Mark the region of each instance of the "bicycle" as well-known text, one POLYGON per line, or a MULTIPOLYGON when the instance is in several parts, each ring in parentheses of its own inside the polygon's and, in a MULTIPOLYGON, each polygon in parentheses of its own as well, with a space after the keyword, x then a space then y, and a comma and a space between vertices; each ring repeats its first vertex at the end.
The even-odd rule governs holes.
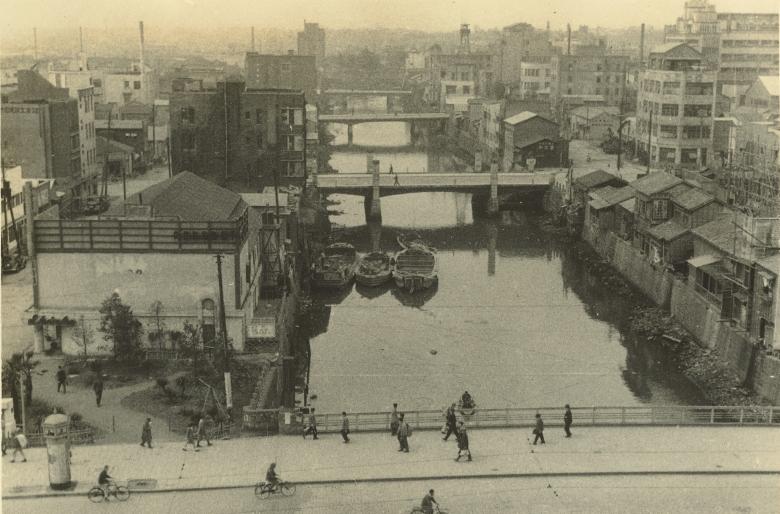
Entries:
MULTIPOLYGON (((433 509, 434 514, 448 514, 448 511, 443 510, 437 503, 435 506, 434 504, 434 511, 433 509)), ((424 512, 422 508, 418 506, 413 508, 410 512, 410 514, 420 514, 424 512)))
POLYGON ((296 485, 288 482, 280 482, 275 486, 266 482, 259 482, 255 487, 254 492, 256 496, 265 499, 269 498, 273 494, 281 494, 284 496, 292 496, 296 490, 296 485))
POLYGON ((87 495, 90 501, 94 503, 98 503, 109 500, 109 495, 113 496, 120 501, 126 501, 130 495, 129 489, 125 486, 120 486, 113 482, 112 482, 107 485, 106 491, 98 485, 90 489, 87 495))

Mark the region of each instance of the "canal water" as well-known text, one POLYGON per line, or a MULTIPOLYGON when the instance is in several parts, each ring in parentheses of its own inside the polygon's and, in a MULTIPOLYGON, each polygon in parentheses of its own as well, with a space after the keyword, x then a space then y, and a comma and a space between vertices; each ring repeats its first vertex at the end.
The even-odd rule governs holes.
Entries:
MULTIPOLYGON (((324 412, 388 410, 397 401, 403 410, 437 409, 456 400, 465 389, 485 408, 581 405, 699 404, 703 401, 697 389, 676 371, 674 365, 660 351, 629 331, 629 318, 635 305, 611 294, 610 290, 584 269, 569 247, 539 230, 540 213, 531 210, 503 211, 497 221, 474 218, 469 195, 456 193, 419 193, 382 198, 382 225, 365 223, 362 197, 332 194, 331 217, 335 239, 353 243, 361 253, 376 248, 397 252, 397 235, 420 237, 439 250, 439 286, 435 289, 409 296, 390 285, 380 288, 351 287, 341 292, 314 291, 309 332, 308 386, 299 384, 298 400, 324 412)), ((341 173, 363 172, 366 157, 353 150, 334 153, 330 164, 341 173)), ((402 147, 382 155, 391 161, 400 154, 410 167, 431 161, 426 150, 402 147)), ((402 123, 389 128, 375 125, 368 135, 381 140, 405 142, 402 123)))

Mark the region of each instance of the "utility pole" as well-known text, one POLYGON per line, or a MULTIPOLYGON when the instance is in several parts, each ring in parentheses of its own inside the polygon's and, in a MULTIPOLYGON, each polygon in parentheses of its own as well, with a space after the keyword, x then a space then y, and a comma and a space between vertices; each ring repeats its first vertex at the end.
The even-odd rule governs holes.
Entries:
POLYGON ((24 372, 19 372, 20 394, 22 425, 22 431, 26 436, 26 419, 27 421, 26 412, 26 378, 24 372))
POLYGON ((622 130, 625 123, 624 118, 625 89, 626 85, 626 72, 624 69, 623 78, 622 91, 621 100, 619 108, 619 115, 618 122, 619 120, 618 133, 618 141, 617 164, 617 169, 619 173, 621 166, 622 142, 622 130))
POLYGON ((220 327, 224 345, 224 375, 225 385, 226 405, 228 409, 232 409, 232 386, 231 382, 227 331, 222 276, 222 255, 217 253, 216 257, 219 288, 220 327))

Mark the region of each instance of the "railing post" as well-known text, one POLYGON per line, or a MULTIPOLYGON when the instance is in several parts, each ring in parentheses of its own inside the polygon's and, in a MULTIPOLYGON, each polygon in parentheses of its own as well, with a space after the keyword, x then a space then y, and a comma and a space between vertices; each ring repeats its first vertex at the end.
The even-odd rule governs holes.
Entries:
POLYGON ((359 413, 356 413, 355 416, 355 423, 356 431, 360 431, 359 418, 359 413))
POLYGON ((510 418, 509 409, 506 409, 505 414, 506 421, 506 425, 507 427, 510 426, 510 418))
POLYGON ((773 407, 771 406, 770 405, 769 410, 768 423, 771 425, 773 422, 773 407))
POLYGON ((739 422, 741 426, 743 424, 744 414, 744 407, 741 407, 740 410, 740 417, 739 422))
POLYGON ((655 425, 655 408, 653 407, 651 407, 651 415, 650 417, 651 425, 655 425))
POLYGON ((623 407, 621 409, 621 425, 624 425, 625 423, 625 419, 626 409, 627 408, 623 407))
POLYGON ((595 426, 596 422, 596 408, 594 405, 592 408, 592 425, 595 426))
POLYGON ((711 407, 710 414, 710 424, 714 424, 715 420, 715 408, 713 407, 711 407))

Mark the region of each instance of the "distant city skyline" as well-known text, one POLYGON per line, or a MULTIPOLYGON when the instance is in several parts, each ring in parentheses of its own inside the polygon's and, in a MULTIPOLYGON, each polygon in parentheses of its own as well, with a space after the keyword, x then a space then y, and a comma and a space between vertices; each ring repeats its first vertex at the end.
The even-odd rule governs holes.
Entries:
MULTIPOLYGON (((107 2, 103 0, 73 0, 66 2, 47 0, 6 0, 2 25, 5 40, 26 36, 33 26, 42 29, 74 26, 97 27, 134 26, 141 19, 152 27, 213 27, 228 25, 253 25, 259 28, 301 29, 304 20, 320 23, 325 29, 366 28, 401 28, 429 31, 452 31, 462 22, 484 29, 499 28, 519 22, 526 22, 541 28, 549 21, 552 29, 562 29, 570 22, 575 29, 580 25, 608 28, 630 27, 644 23, 658 27, 672 23, 682 14, 685 0, 628 1, 618 4, 609 0, 548 0, 532 7, 513 0, 494 0, 479 2, 464 0, 394 0, 388 1, 366 0, 330 0, 322 3, 309 0, 289 0, 278 3, 243 0, 137 0, 131 2, 107 2)), ((719 12, 778 12, 777 0, 711 0, 719 12)))

